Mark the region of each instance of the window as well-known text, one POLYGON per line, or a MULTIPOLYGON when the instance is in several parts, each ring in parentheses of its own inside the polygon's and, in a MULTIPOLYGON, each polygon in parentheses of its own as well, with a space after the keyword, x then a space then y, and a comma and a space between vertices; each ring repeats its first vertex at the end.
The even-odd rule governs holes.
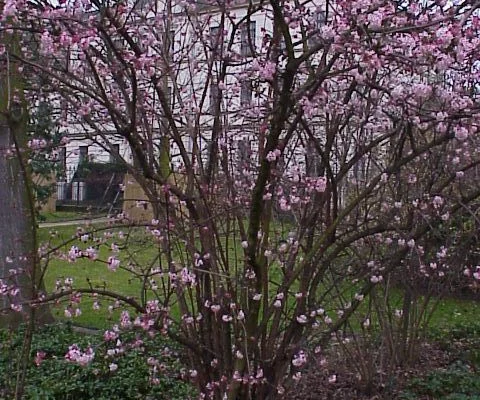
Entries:
POLYGON ((254 52, 255 48, 256 25, 255 21, 248 21, 241 27, 241 55, 245 57, 252 56, 254 52))
POLYGON ((250 163, 250 159, 252 154, 251 142, 246 139, 242 139, 238 141, 237 159, 238 159, 239 166, 242 170, 248 167, 250 163))
POLYGON ((243 80, 241 84, 240 103, 242 106, 246 106, 251 104, 252 98, 252 85, 251 81, 247 80, 243 80))
POLYGON ((310 45, 314 45, 318 43, 319 42, 320 34, 320 29, 326 24, 327 20, 326 11, 321 10, 316 12, 314 16, 314 25, 311 32, 309 39, 309 43, 310 45))
POLYGON ((220 100, 220 93, 219 89, 218 84, 214 83, 212 83, 210 87, 209 110, 210 114, 216 114, 220 100))
POLYGON ((220 36, 220 27, 218 26, 214 26, 216 27, 210 27, 210 33, 209 37, 210 45, 212 50, 216 50, 221 40, 219 36, 220 36))
POLYGON ((109 159, 110 163, 115 163, 117 160, 117 156, 119 156, 120 149, 120 145, 118 144, 113 144, 112 146, 113 148, 109 155, 109 159))
POLYGON ((79 146, 79 159, 78 163, 81 164, 88 161, 88 146, 79 146))
POLYGON ((171 30, 169 36, 170 48, 170 50, 173 54, 175 51, 175 31, 173 30, 171 30))
POLYGON ((167 86, 167 91, 166 95, 168 96, 167 101, 168 99, 168 103, 173 111, 174 108, 175 106, 175 97, 173 92, 173 88, 171 86, 167 86))
POLYGON ((326 23, 326 12, 324 11, 318 11, 316 14, 316 22, 315 20, 316 25, 316 29, 319 29, 323 27, 326 23))
POLYGON ((135 4, 135 7, 137 11, 145 11, 149 9, 149 6, 151 9, 152 4, 147 0, 137 0, 135 4))
POLYGON ((58 150, 58 158, 59 172, 62 177, 66 175, 67 164, 66 161, 67 160, 66 153, 66 148, 64 147, 60 147, 58 150))
POLYGON ((305 160, 306 170, 307 176, 314 177, 319 176, 320 172, 321 163, 320 162, 320 156, 316 150, 315 141, 314 139, 308 139, 308 146, 311 150, 306 152, 305 156, 305 160))

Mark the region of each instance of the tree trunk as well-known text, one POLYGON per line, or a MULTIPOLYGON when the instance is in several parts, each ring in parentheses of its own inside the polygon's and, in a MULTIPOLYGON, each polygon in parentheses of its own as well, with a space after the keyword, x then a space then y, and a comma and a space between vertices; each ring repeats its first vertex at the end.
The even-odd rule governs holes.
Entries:
POLYGON ((26 106, 23 94, 23 83, 17 66, 13 61, 11 55, 20 48, 16 37, 5 33, 0 39, 0 43, 4 44, 6 49, 0 60, 0 222, 1 229, 0 240, 0 278, 9 288, 7 295, 0 295, 0 327, 14 327, 27 319, 34 317, 35 321, 45 323, 52 321, 53 319, 46 306, 38 307, 34 310, 24 304, 37 297, 42 287, 37 270, 39 266, 37 252, 35 210, 29 170, 24 151, 27 140, 27 117, 26 106), (12 307, 17 309, 23 304, 22 312, 14 311, 12 307))

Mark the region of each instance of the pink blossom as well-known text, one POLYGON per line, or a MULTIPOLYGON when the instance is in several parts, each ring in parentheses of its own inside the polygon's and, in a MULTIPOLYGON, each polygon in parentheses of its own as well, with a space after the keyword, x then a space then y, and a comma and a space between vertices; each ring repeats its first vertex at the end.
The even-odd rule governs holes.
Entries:
POLYGON ((146 312, 147 314, 151 314, 156 313, 160 311, 159 301, 157 300, 148 300, 146 306, 146 312))
POLYGON ((72 246, 68 253, 68 260, 71 262, 75 262, 77 258, 81 257, 81 253, 78 247, 76 246, 72 246))
POLYGON ((276 64, 272 62, 268 61, 267 61, 263 67, 259 69, 259 74, 260 78, 269 81, 273 80, 275 72, 276 72, 276 64))
POLYGON ((46 146, 47 148, 47 143, 45 139, 33 139, 29 141, 28 142, 28 147, 33 150, 40 150, 45 148, 46 146))
POLYGON ((125 311, 122 311, 120 319, 120 326, 123 328, 127 328, 131 326, 132 325, 130 316, 128 311, 124 310, 125 311))
POLYGON ((302 367, 303 366, 307 363, 307 356, 305 352, 303 351, 301 351, 295 355, 292 361, 292 365, 298 368, 302 367))
POLYGON ((85 251, 85 254, 89 259, 93 260, 97 259, 97 250, 92 247, 88 247, 85 251))
POLYGON ((21 312, 23 308, 24 307, 20 304, 11 304, 10 307, 13 311, 17 312, 21 312))
POLYGON ((196 282, 196 275, 192 272, 187 269, 188 268, 183 268, 180 273, 180 281, 185 285, 187 285, 191 287, 195 286, 196 282))
POLYGON ((314 182, 315 190, 318 192, 325 192, 327 184, 327 179, 324 177, 318 177, 314 182))
POLYGON ((281 154, 281 151, 278 149, 276 149, 273 151, 268 152, 267 156, 266 157, 267 161, 272 162, 276 160, 281 154))
POLYGON ((214 311, 212 312, 217 313, 221 308, 221 306, 217 304, 215 304, 210 307, 211 311, 214 311))
POLYGON ((117 339, 118 337, 118 333, 114 331, 107 330, 104 334, 104 340, 107 341, 112 341, 117 339))
POLYGON ((81 366, 85 366, 89 364, 93 359, 95 354, 92 348, 88 347, 84 353, 75 343, 74 345, 70 346, 65 358, 68 361, 77 364, 81 366))
POLYGON ((443 205, 444 201, 442 197, 438 196, 435 196, 433 199, 432 203, 434 207, 434 208, 438 209, 439 208, 443 205))
POLYGON ((303 314, 298 316, 297 315, 296 319, 299 324, 306 324, 308 322, 308 318, 304 315, 303 314))
POLYGON ((469 135, 468 129, 464 127, 458 126, 454 128, 455 138, 461 141, 463 141, 467 139, 469 135))
POLYGON ((357 301, 362 301, 364 299, 364 295, 356 293, 354 297, 357 301))
POLYGON ((37 350, 36 355, 34 359, 34 362, 36 366, 40 366, 44 359, 45 359, 46 355, 46 353, 42 351, 38 351, 37 350))
POLYGON ((15 17, 18 11, 17 8, 17 1, 15 0, 6 0, 3 7, 2 14, 2 20, 6 20, 8 16, 9 17, 15 17))
POLYGON ((108 259, 107 263, 108 269, 112 271, 116 271, 118 268, 120 264, 120 260, 119 260, 114 256, 110 256, 108 259))

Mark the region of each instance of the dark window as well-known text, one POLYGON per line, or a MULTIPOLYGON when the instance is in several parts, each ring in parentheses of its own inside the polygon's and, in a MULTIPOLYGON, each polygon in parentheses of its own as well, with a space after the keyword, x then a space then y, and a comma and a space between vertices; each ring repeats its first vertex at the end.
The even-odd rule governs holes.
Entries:
POLYGON ((175 50, 175 31, 171 29, 169 37, 170 45, 170 51, 173 53, 175 50))
POLYGON ((237 158, 238 156, 238 161, 240 164, 240 168, 244 168, 248 167, 250 163, 250 159, 252 152, 251 145, 250 141, 249 141, 245 139, 241 139, 238 143, 238 151, 237 158))
POLYGON ((119 155, 120 149, 120 145, 118 144, 113 144, 112 147, 113 147, 112 151, 111 151, 109 156, 110 160, 108 160, 112 163, 116 162, 119 155))
POLYGON ((218 26, 214 27, 211 27, 210 30, 210 45, 212 50, 217 50, 218 47, 221 42, 220 33, 220 27, 218 26))
POLYGON ((308 145, 311 150, 306 152, 305 159, 306 169, 307 175, 311 177, 315 177, 319 176, 320 172, 320 157, 318 153, 315 149, 316 148, 314 139, 310 139, 308 142, 308 145))
POLYGON ((324 11, 318 11, 316 14, 316 28, 317 30, 322 28, 326 23, 326 12, 324 11))
POLYGON ((58 159, 59 171, 61 175, 61 176, 65 176, 66 172, 66 165, 67 167, 66 160, 66 148, 64 147, 60 147, 58 150, 58 159))
POLYGON ((212 83, 210 87, 210 97, 209 110, 211 114, 215 114, 217 111, 220 100, 220 93, 219 89, 218 84, 214 83, 212 83))
POLYGON ((242 106, 250 105, 252 100, 252 86, 251 81, 247 80, 243 80, 241 84, 240 102, 242 106))
POLYGON ((83 163, 88 161, 88 146, 80 146, 79 149, 79 164, 83 163))
POLYGON ((325 11, 317 11, 314 16, 314 25, 312 28, 311 33, 309 39, 309 44, 312 45, 319 43, 320 33, 321 28, 326 24, 327 20, 325 11))
POLYGON ((167 95, 166 101, 167 99, 167 103, 171 109, 173 112, 173 110, 175 106, 175 97, 173 89, 171 86, 167 86, 165 94, 166 97, 167 95))
POLYGON ((256 25, 255 21, 248 21, 242 26, 241 31, 241 55, 245 57, 253 55, 255 49, 255 45, 256 25))
POLYGON ((282 32, 281 34, 280 32, 280 37, 279 46, 278 48, 280 53, 285 54, 287 50, 285 39, 282 32))

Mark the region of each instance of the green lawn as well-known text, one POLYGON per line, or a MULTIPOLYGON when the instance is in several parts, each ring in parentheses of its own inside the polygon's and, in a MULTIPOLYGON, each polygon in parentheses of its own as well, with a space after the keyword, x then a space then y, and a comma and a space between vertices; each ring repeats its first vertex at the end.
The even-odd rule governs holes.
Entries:
MULTIPOLYGON (((57 280, 63 281, 67 278, 72 278, 74 287, 86 287, 99 288, 120 293, 138 299, 141 294, 142 283, 126 270, 126 260, 121 260, 120 268, 115 271, 109 270, 105 261, 113 252, 105 246, 99 246, 98 261, 93 261, 81 258, 73 262, 52 257, 48 264, 45 276, 45 284, 48 290, 52 290, 55 286, 57 280)), ((118 321, 119 312, 110 312, 108 308, 114 304, 113 300, 99 299, 100 310, 93 310, 93 299, 84 296, 80 305, 82 313, 80 317, 74 317, 74 322, 84 326, 105 328, 112 325, 112 321, 118 321)), ((50 228, 39 228, 39 238, 42 243, 51 240, 52 246, 57 246, 64 242, 68 243, 64 246, 60 247, 60 251, 66 253, 74 245, 79 245, 78 240, 71 241, 75 236, 77 226, 62 226, 54 229, 50 228), (58 234, 50 240, 50 235, 53 230, 58 234)), ((140 266, 153 258, 155 249, 141 249, 133 249, 133 256, 140 266)), ((59 319, 65 319, 65 312, 66 302, 54 307, 54 312, 59 319)), ((86 244, 82 244, 82 248, 96 245, 90 240, 86 244)), ((101 230, 96 236, 100 236, 105 232, 101 230)), ((94 227, 102 230, 102 225, 98 225, 94 227)), ((110 229, 107 231, 115 231, 119 229, 110 229)))
MULTIPOLYGON (((53 289, 58 279, 73 278, 75 287, 88 287, 101 288, 117 292, 139 300, 142 293, 142 282, 130 272, 124 269, 127 265, 125 251, 121 251, 121 267, 116 271, 110 271, 104 262, 80 259, 73 263, 66 260, 52 259, 49 264, 45 278, 47 289, 53 289)), ((443 329, 473 320, 480 320, 480 308, 476 302, 453 299, 441 299, 431 320, 432 329, 443 329)), ((136 228, 125 233, 130 235, 129 241, 128 258, 140 267, 149 268, 158 264, 159 260, 156 248, 152 246, 152 242, 143 240, 143 228, 136 228)), ((91 327, 99 327, 104 328, 112 325, 112 321, 118 321, 119 311, 110 312, 108 308, 113 302, 105 299, 100 301, 101 310, 93 310, 93 300, 84 297, 81 306, 82 315, 73 319, 75 323, 91 327)), ((55 229, 58 234, 52 241, 55 246, 74 238, 77 226, 63 226, 55 229)), ((393 294, 390 299, 394 303, 393 308, 401 308, 401 294, 393 288, 393 294)), ((42 243, 49 240, 51 228, 40 228, 39 233, 39 238, 42 243)), ((104 246, 100 246, 98 260, 106 260, 113 252, 104 246)), ((59 319, 64 319, 65 304, 62 304, 53 309, 59 319)), ((243 253, 242 249, 231 247, 231 254, 237 256, 243 253)), ((67 252, 73 244, 78 244, 78 241, 69 243, 60 249, 67 252)), ((94 225, 100 230, 96 235, 100 238, 105 231, 101 225, 94 225)), ((150 300, 153 296, 151 291, 145 291, 146 298, 150 300)), ((121 228, 107 229, 117 233, 121 228)), ((88 243, 81 245, 82 249, 89 245, 88 243)), ((176 315, 178 311, 174 307, 172 311, 176 315)), ((274 285, 271 290, 275 290, 274 285)))

